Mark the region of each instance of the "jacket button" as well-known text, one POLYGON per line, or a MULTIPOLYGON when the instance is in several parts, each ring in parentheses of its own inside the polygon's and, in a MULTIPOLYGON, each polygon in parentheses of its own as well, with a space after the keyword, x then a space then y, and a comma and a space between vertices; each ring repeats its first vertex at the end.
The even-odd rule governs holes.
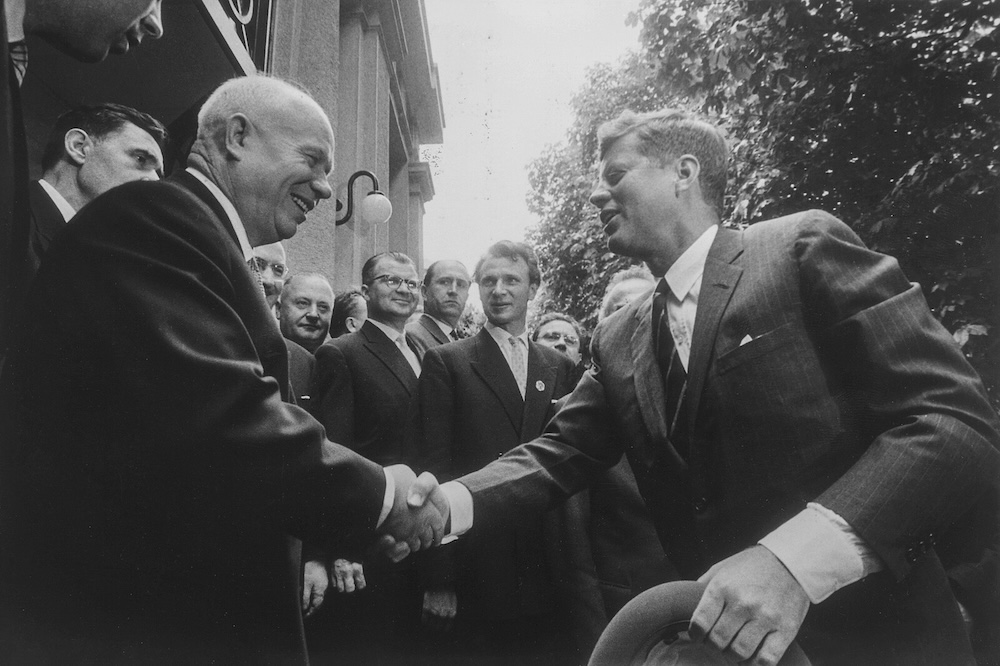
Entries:
POLYGON ((708 502, 707 498, 703 497, 699 497, 693 502, 693 507, 694 511, 699 513, 705 510, 708 502))

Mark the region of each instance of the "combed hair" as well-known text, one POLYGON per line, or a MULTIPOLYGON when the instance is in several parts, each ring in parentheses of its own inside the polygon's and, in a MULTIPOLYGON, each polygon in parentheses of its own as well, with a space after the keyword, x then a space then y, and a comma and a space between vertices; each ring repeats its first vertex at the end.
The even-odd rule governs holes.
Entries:
POLYGON ((79 106, 68 111, 59 116, 49 136, 41 158, 41 165, 44 172, 56 165, 64 154, 65 136, 71 129, 79 129, 85 132, 95 141, 99 141, 108 135, 120 131, 127 123, 131 123, 149 134, 163 151, 166 147, 169 133, 160 121, 145 113, 124 105, 112 103, 79 106))
POLYGON ((362 267, 362 284, 370 286, 376 277, 375 270, 379 261, 385 258, 389 258, 398 263, 411 265, 416 272, 416 264, 410 257, 403 253, 396 251, 387 251, 375 255, 369 258, 362 267))
POLYGON ((449 260, 439 260, 432 263, 426 270, 423 280, 423 284, 425 287, 429 287, 434 276, 436 270, 439 265, 446 262, 453 261, 462 265, 464 270, 464 264, 456 260, 449 260))
POLYGON ((297 273, 293 274, 285 280, 283 290, 300 281, 307 278, 318 278, 324 282, 330 289, 332 294, 333 289, 329 279, 321 273, 312 272, 310 273, 297 273))
POLYGON ((528 269, 529 283, 539 285, 541 281, 541 276, 536 255, 532 247, 524 243, 505 240, 492 244, 477 262, 472 279, 479 283, 483 263, 490 258, 505 258, 515 262, 519 260, 524 262, 528 269))
POLYGON ((638 152, 662 166, 672 159, 688 154, 695 156, 700 164, 699 180, 705 201, 715 209, 717 214, 722 215, 728 170, 729 152, 725 136, 720 128, 694 115, 676 109, 664 109, 659 111, 639 114, 627 109, 616 118, 601 125, 597 131, 600 158, 603 159, 614 143, 627 135, 635 135, 638 139, 638 152))

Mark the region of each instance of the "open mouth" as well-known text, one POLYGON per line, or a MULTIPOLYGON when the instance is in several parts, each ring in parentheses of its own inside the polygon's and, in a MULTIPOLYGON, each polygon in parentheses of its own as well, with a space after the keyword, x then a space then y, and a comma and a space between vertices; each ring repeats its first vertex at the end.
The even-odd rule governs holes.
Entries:
POLYGON ((291 197, 294 203, 301 209, 304 214, 306 214, 313 208, 315 204, 311 201, 303 198, 295 194, 291 194, 291 197))

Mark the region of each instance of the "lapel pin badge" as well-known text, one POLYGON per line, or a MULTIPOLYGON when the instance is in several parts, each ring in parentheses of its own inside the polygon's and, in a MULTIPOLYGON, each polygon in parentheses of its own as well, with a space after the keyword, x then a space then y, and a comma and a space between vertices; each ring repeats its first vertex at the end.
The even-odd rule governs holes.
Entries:
POLYGON ((545 390, 545 386, 543 381, 539 380, 535 383, 535 387, 537 391, 541 392, 545 390))

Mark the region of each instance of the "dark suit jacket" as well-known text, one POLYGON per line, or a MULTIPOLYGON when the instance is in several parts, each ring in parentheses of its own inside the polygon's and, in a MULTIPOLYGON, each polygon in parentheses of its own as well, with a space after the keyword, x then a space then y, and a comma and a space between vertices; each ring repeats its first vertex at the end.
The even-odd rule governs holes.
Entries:
POLYGON ((311 392, 316 364, 314 355, 300 345, 286 338, 285 343, 288 354, 290 391, 296 405, 308 410, 311 403, 311 392))
POLYGON ((709 564, 751 545, 814 500, 843 517, 884 563, 887 570, 847 587, 811 609, 798 637, 806 653, 871 663, 961 663, 968 647, 934 544, 939 535, 983 497, 1000 472, 997 421, 979 381, 950 336, 930 314, 918 286, 909 284, 894 259, 867 250, 846 226, 818 210, 754 225, 742 232, 721 229, 711 249, 703 277, 688 374, 689 457, 684 460, 667 438, 662 382, 651 347, 650 299, 631 305, 600 323, 591 344, 596 370, 588 373, 550 426, 550 433, 484 470, 460 479, 473 491, 476 523, 509 514, 511 506, 543 507, 581 487, 594 474, 626 452, 672 562, 687 576, 699 575, 709 564))
POLYGON ((417 377, 403 355, 391 340, 372 323, 366 321, 359 331, 330 340, 318 348, 316 354, 317 363, 312 394, 312 412, 325 427, 329 437, 384 465, 410 462, 414 450, 417 407, 417 377))
POLYGON ((0 388, 2 551, 0 566, 6 608, 24 612, 3 618, 2 661, 10 664, 33 648, 32 660, 46 657, 53 663, 305 663, 299 595, 300 568, 289 547, 290 535, 334 547, 369 541, 382 506, 385 483, 381 467, 325 439, 320 424, 288 400, 288 362, 283 338, 247 267, 225 214, 204 186, 186 172, 167 181, 129 183, 87 205, 54 241, 32 288, 25 330, 12 354, 0 388))
POLYGON ((45 253, 55 232, 67 224, 61 212, 50 196, 37 181, 32 181, 29 187, 29 196, 31 212, 31 220, 28 253, 28 259, 29 281, 36 274, 42 257, 45 253))
POLYGON ((406 331, 408 338, 412 343, 415 349, 419 350, 417 355, 422 356, 431 348, 453 341, 430 316, 423 314, 418 320, 407 324, 406 331))
MULTIPOLYGON (((479 468, 523 442, 538 436, 551 416, 553 401, 571 390, 572 361, 560 352, 529 342, 526 398, 522 399, 509 366, 491 335, 484 328, 476 336, 431 349, 425 356, 420 383, 421 441, 422 464, 441 479, 449 479, 479 468)), ((541 516, 512 521, 497 520, 488 531, 455 544, 456 573, 446 561, 438 572, 429 576, 428 584, 458 579, 459 608, 474 606, 485 616, 507 619, 551 610, 554 589, 545 556, 541 516)))
POLYGON ((26 281, 26 275, 29 217, 28 188, 28 160, 18 83, 10 63, 7 38, 6 19, 3 0, 0 0, 0 76, 2 80, 0 84, 0 369, 2 369, 4 354, 13 331, 15 310, 20 306, 26 281))

